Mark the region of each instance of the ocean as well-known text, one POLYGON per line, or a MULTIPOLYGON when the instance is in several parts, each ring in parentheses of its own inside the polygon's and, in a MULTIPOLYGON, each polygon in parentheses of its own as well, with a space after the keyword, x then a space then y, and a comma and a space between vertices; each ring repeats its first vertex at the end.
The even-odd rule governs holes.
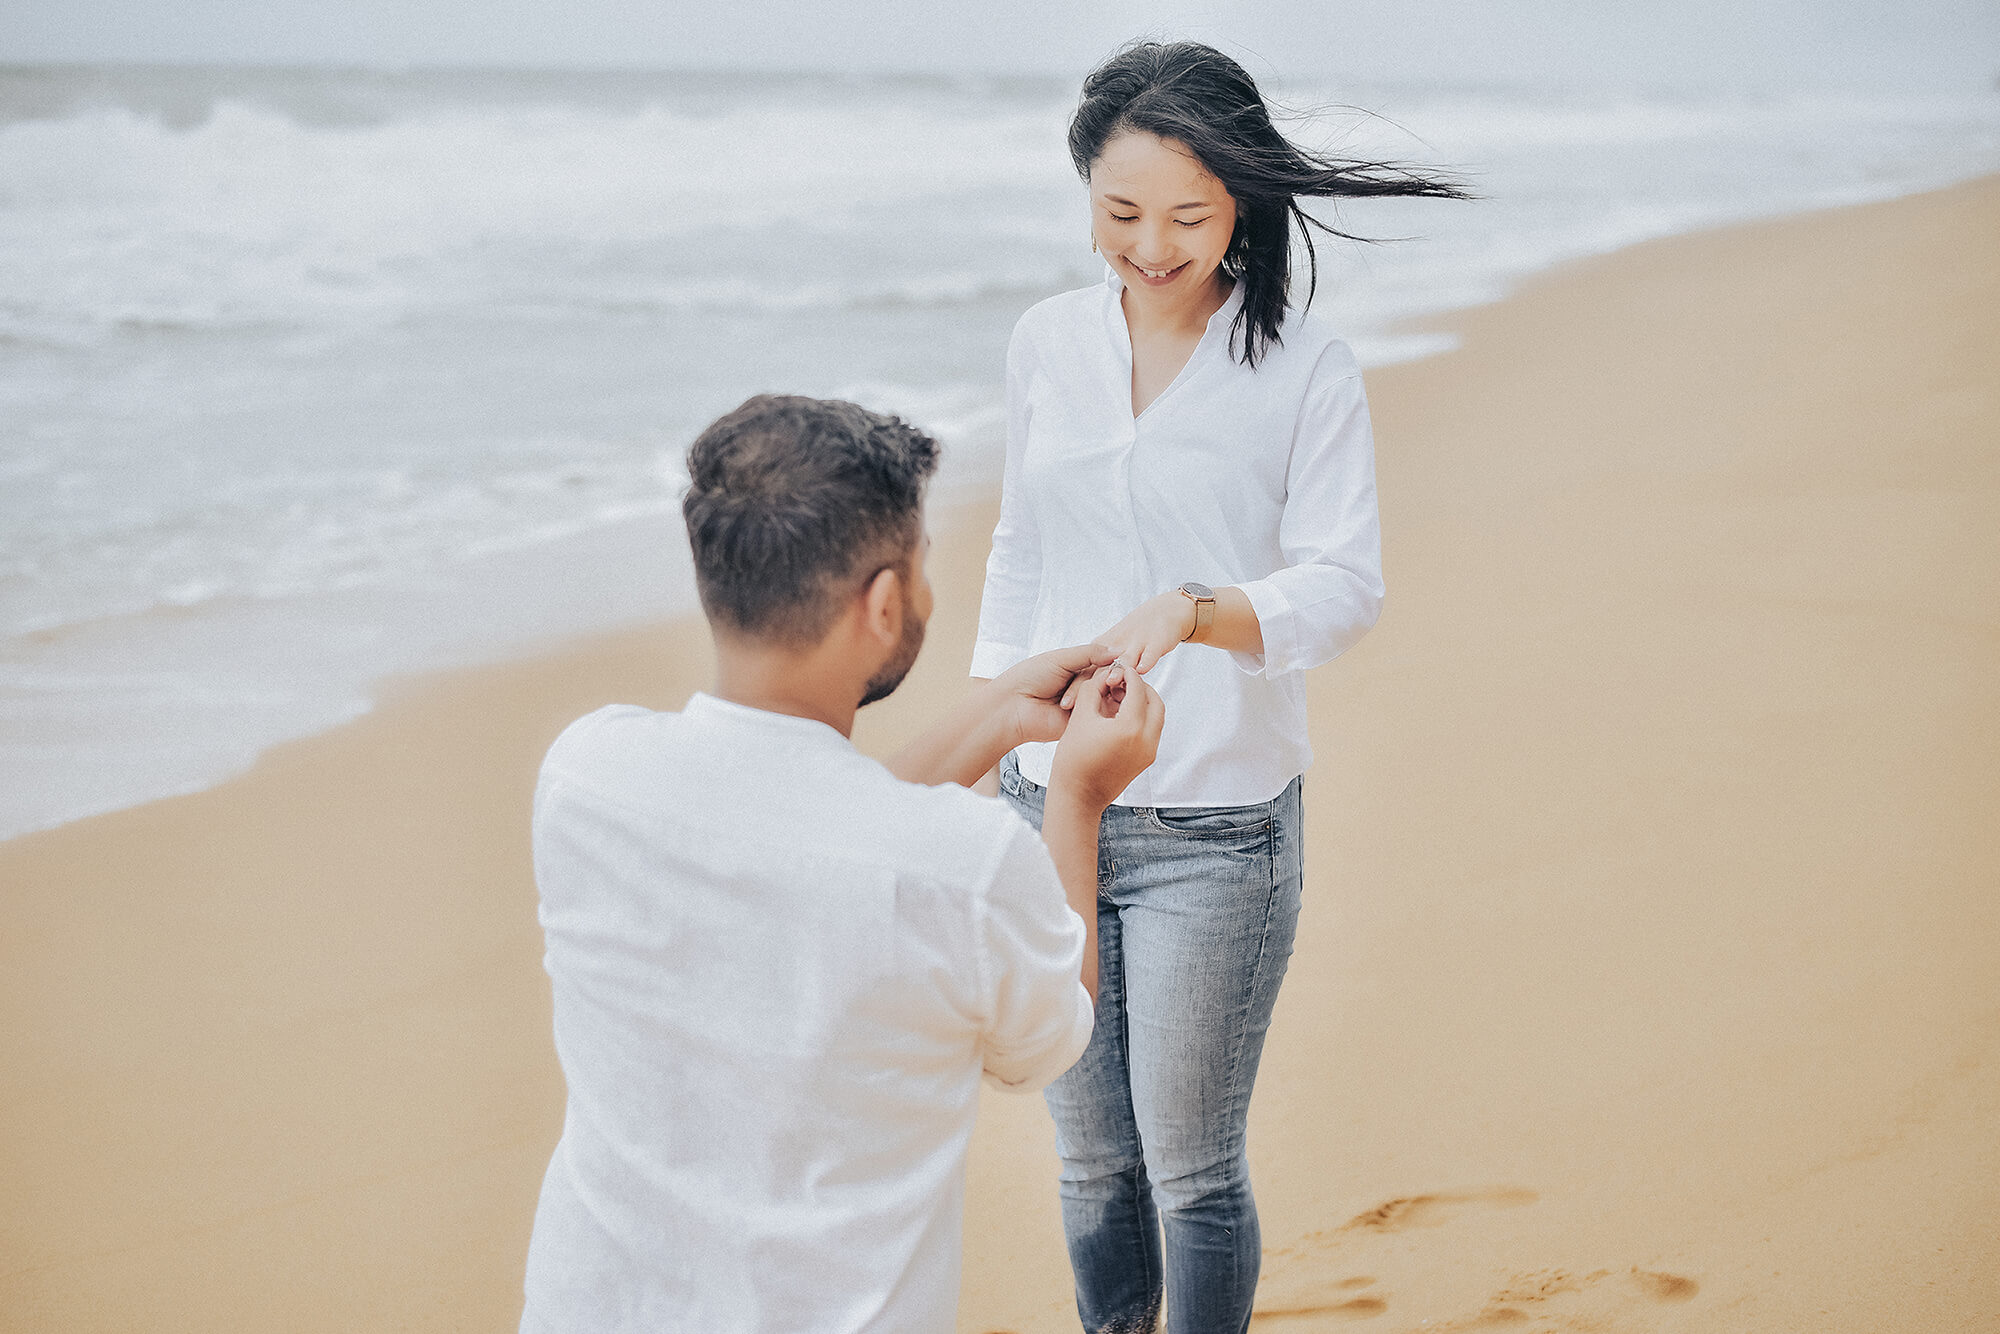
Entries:
MULTIPOLYGON (((0 838, 214 784, 277 743, 359 716, 385 677, 512 656, 565 638, 691 610, 694 604, 676 514, 681 452, 701 425, 755 391, 849 397, 928 426, 947 444, 942 501, 990 488, 1000 471, 1002 354, 1014 318, 1038 298, 1100 277, 1063 135, 1075 88, 1047 80, 661 73, 403 72, 20 66, 0 68, 0 838)), ((2000 170, 2000 95, 1775 95, 1308 83, 1272 89, 1302 141, 1462 172, 1480 202, 1363 201, 1321 215, 1384 243, 1321 242, 1318 299, 1369 366, 1429 355, 1450 345, 1409 320, 1497 299, 1526 276, 1573 258, 1733 221, 1897 196, 2000 170)))

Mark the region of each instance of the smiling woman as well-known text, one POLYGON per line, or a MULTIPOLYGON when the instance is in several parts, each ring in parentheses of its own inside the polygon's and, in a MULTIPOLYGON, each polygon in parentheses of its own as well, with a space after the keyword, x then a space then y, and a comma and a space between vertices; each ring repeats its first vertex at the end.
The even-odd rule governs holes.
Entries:
MULTIPOLYGON (((1009 350, 1007 467, 972 672, 989 677, 1058 642, 1100 642, 1158 689, 1170 719, 1158 758, 1106 815, 1100 855, 1098 1023, 1086 1055, 1047 1091, 1063 1163, 1061 1195, 1080 1316, 1087 1331, 1152 1329, 1164 1299, 1171 1330, 1188 1334, 1247 1329, 1259 1271, 1260 1237, 1244 1149, 1250 1091, 1294 937, 1302 879, 1300 775, 1310 763, 1301 673, 1340 654, 1372 626, 1382 594, 1371 433, 1356 360, 1344 342, 1305 315, 1318 274, 1309 228, 1343 234, 1300 209, 1300 196, 1465 196, 1455 183, 1380 162, 1333 161, 1295 148, 1275 128, 1254 82, 1234 61, 1203 45, 1135 45, 1090 76, 1069 131, 1069 151, 1090 192, 1093 245, 1110 267, 1105 284, 1045 300, 1021 318, 1009 350), (1293 226, 1299 227, 1312 280, 1298 309, 1288 308, 1293 226)), ((1025 746, 1002 768, 1001 789, 1033 821, 1052 765, 1047 746, 1025 746)))
POLYGON ((1096 240, 1101 246, 1117 224, 1139 222, 1142 213, 1119 191, 1136 185, 1132 172, 1167 192, 1150 201, 1185 230, 1203 229, 1211 216, 1222 215, 1214 264, 1188 264, 1188 273, 1246 284, 1244 308, 1231 328, 1246 365, 1254 366, 1269 342, 1277 341, 1289 295, 1291 234, 1295 224, 1306 252, 1310 280, 1302 306, 1310 306, 1317 283, 1317 258, 1310 231, 1347 235, 1299 207, 1300 197, 1467 197, 1455 182, 1388 162, 1323 158, 1294 146, 1277 129, 1253 79, 1234 61, 1198 43, 1135 46, 1090 75, 1068 136, 1073 164, 1092 188, 1096 240), (1183 159, 1180 167, 1163 159, 1166 152, 1183 159))
POLYGON ((1182 292, 1189 303, 1173 303, 1190 318, 1145 322, 1143 331, 1151 341, 1141 348, 1142 329, 1134 326, 1133 412, 1142 413, 1180 370, 1207 320, 1224 302, 1232 285, 1220 272, 1239 217, 1233 198, 1211 172, 1184 147, 1143 132, 1129 132, 1109 142, 1090 171, 1094 245, 1125 281, 1148 293, 1182 292))

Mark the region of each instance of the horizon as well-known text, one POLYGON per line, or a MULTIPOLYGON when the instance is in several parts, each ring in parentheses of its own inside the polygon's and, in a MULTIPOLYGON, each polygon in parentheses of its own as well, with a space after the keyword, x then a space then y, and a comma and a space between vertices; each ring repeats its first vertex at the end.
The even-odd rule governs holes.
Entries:
POLYGON ((382 0, 354 0, 336 11, 317 0, 196 0, 170 10, 153 0, 79 0, 0 14, 0 65, 365 71, 387 74, 466 70, 500 73, 765 73, 871 79, 909 77, 1073 80, 1130 40, 1205 41, 1236 56, 1260 81, 1622 90, 1654 88, 1713 92, 1924 91, 1961 94, 2000 90, 2000 7, 1973 0, 1692 0, 1603 11, 1562 0, 1411 0, 1348 0, 1337 13, 1297 0, 1114 0, 1078 14, 1054 0, 1024 0, 1001 14, 966 0, 938 0, 918 11, 887 4, 848 6, 836 13, 780 0, 751 0, 689 24, 668 8, 620 0, 579 0, 558 15, 523 0, 441 0, 419 12, 382 0))
MULTIPOLYGON (((210 73, 354 76, 393 79, 470 75, 539 78, 755 78, 823 81, 831 84, 1038 87, 1073 91, 1081 72, 934 67, 839 68, 807 64, 699 63, 593 63, 588 61, 494 62, 445 58, 408 62, 334 57, 276 59, 195 57, 0 59, 0 76, 53 72, 210 73)), ((1421 73, 1323 69, 1305 73, 1252 70, 1261 85, 1279 89, 1347 84, 1374 89, 1415 89, 1479 93, 1587 96, 1740 98, 1749 101, 1801 98, 1941 97, 1963 99, 2000 95, 2000 69, 1989 82, 1972 81, 1956 87, 1912 83, 1778 82, 1762 85, 1712 78, 1634 72, 1621 82, 1605 75, 1594 79, 1494 72, 1421 73)))

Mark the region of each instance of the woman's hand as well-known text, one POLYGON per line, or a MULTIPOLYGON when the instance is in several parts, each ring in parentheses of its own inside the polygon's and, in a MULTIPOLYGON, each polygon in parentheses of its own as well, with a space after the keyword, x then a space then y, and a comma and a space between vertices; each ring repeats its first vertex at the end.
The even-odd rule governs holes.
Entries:
POLYGON ((1196 626, 1196 606, 1191 598, 1174 589, 1154 597, 1141 604, 1115 625, 1098 637, 1098 642, 1112 650, 1116 659, 1143 676, 1167 654, 1184 642, 1196 626))
MULTIPOLYGON (((1099 637, 1098 642, 1112 651, 1116 661, 1132 669, 1136 675, 1144 675, 1195 632, 1197 609, 1194 600, 1175 588, 1147 600, 1099 637)), ((1250 655, 1264 654, 1262 627, 1249 596, 1237 586, 1215 588, 1214 617, 1197 642, 1216 649, 1250 655)), ((1061 701, 1062 708, 1071 708, 1078 688, 1073 683, 1061 701)))

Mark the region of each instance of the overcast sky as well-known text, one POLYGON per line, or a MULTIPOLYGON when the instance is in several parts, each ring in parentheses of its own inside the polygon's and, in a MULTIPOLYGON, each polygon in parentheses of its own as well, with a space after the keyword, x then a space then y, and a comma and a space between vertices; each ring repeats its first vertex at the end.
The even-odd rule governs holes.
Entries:
POLYGON ((0 0, 0 62, 134 60, 338 64, 781 68, 1076 73, 1133 36, 1189 36, 1227 47, 1262 74, 1614 85, 1706 85, 1769 87, 1994 89, 2000 77, 2000 0, 1367 0, 1022 0, 878 0, 850 4, 736 0, 701 5, 643 0, 0 0))

